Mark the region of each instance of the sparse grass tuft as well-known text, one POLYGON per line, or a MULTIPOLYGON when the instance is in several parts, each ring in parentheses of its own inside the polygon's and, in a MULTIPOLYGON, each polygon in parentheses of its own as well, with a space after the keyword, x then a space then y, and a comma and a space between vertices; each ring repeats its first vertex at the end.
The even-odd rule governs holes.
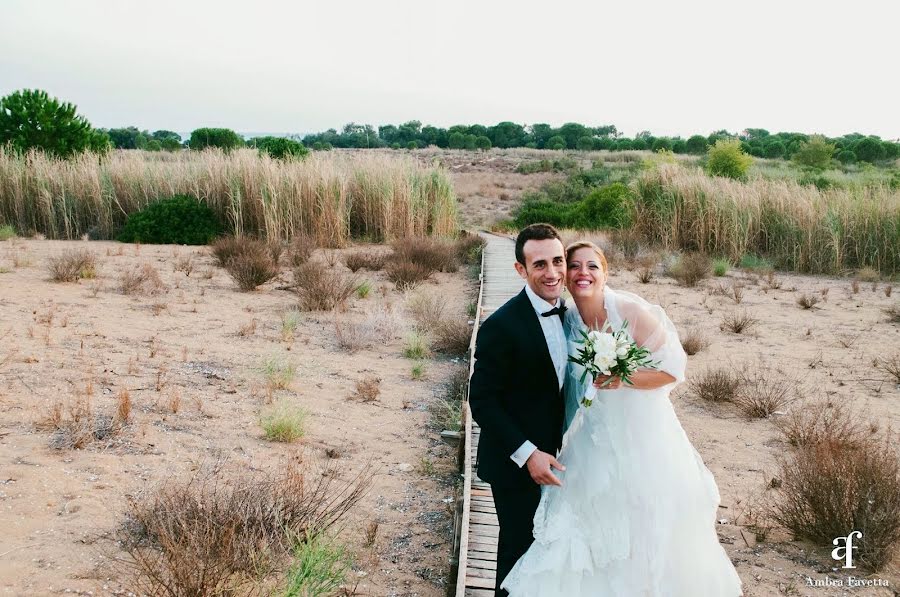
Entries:
POLYGON ((165 287, 156 268, 149 263, 145 263, 124 271, 121 275, 119 281, 119 291, 126 295, 137 294, 154 295, 163 291, 165 287))
POLYGON ((712 269, 710 258, 704 254, 700 253, 690 253, 688 254, 680 255, 678 259, 669 269, 669 275, 675 279, 680 284, 687 287, 694 287, 702 280, 709 277, 712 269))
POLYGON ((847 406, 837 401, 828 400, 812 403, 798 404, 788 412, 787 416, 778 420, 778 427, 787 442, 792 446, 800 448, 821 444, 858 449, 872 434, 872 429, 866 427, 858 415, 847 406))
POLYGON ((740 334, 747 331, 759 323, 759 319, 752 317, 746 310, 727 314, 723 317, 721 329, 729 331, 735 334, 740 334))
POLYGON ((706 338, 696 329, 689 329, 681 338, 681 344, 687 355, 691 356, 697 354, 706 347, 708 343, 706 338))
POLYGON ((431 350, 430 343, 426 335, 417 331, 411 331, 407 336, 403 353, 406 358, 417 360, 422 360, 431 357, 431 350))
POLYGON ((855 277, 860 281, 866 283, 875 283, 881 280, 881 276, 879 271, 869 266, 859 269, 855 277))
POLYGON ((280 593, 280 597, 305 597, 333 595, 340 595, 339 590, 352 570, 352 557, 348 548, 334 539, 320 536, 308 536, 303 540, 297 542, 292 554, 294 563, 287 571, 285 586, 280 593))
POLYGON ((468 351, 472 333, 472 329, 468 322, 460 319, 446 318, 438 323, 432 330, 434 338, 434 347, 439 352, 455 356, 465 356, 468 351))
POLYGON ((456 248, 451 242, 437 238, 419 237, 421 238, 407 238, 396 241, 392 244, 393 250, 392 260, 397 263, 409 263, 416 264, 429 271, 429 274, 436 271, 445 272, 456 272, 459 268, 456 248))
POLYGON ((416 362, 411 369, 411 378, 415 380, 421 379, 425 376, 426 370, 426 364, 423 362, 416 362))
POLYGON ((727 259, 719 258, 713 260, 713 266, 712 264, 713 272, 714 276, 719 277, 725 276, 728 272, 731 265, 727 259))
POLYGON ((342 273, 333 269, 324 269, 319 265, 313 262, 308 262, 294 268, 294 285, 299 296, 301 309, 307 311, 326 311, 344 307, 347 301, 357 290, 359 283, 356 277, 342 273))
POLYGON ((888 317, 887 321, 890 323, 900 324, 900 307, 896 306, 891 306, 883 310, 888 317))
POLYGON ((269 388, 276 389, 285 389, 289 387, 296 373, 296 365, 286 360, 282 357, 274 356, 270 356, 263 361, 260 370, 266 381, 269 388))
POLYGON ((288 252, 288 260, 291 267, 295 268, 305 263, 310 259, 318 244, 314 238, 308 235, 302 234, 297 234, 292 240, 288 252))
POLYGON ((16 230, 12 225, 5 224, 0 226, 0 242, 9 240, 17 237, 16 230))
POLYGON ((284 342, 291 342, 295 340, 295 335, 302 318, 302 314, 296 310, 289 310, 282 315, 281 324, 281 337, 284 342))
POLYGON ((820 301, 820 296, 813 294, 808 294, 804 293, 797 297, 796 303, 804 310, 809 310, 815 308, 820 301))
POLYGON ((71 252, 62 254, 48 259, 48 268, 52 280, 58 282, 75 282, 81 279, 92 279, 96 277, 96 257, 94 253, 85 249, 81 249, 71 252))
POLYGON ((358 298, 363 299, 367 298, 371 292, 372 286, 370 282, 366 280, 360 283, 356 289, 356 293, 358 298))
POLYGON ((289 443, 305 435, 305 422, 308 415, 305 409, 294 403, 284 400, 280 400, 263 412, 260 418, 260 424, 263 429, 266 440, 289 443))
POLYGON ((737 398, 741 383, 740 378, 731 370, 727 368, 721 368, 704 371, 690 380, 688 386, 693 395, 706 402, 734 402, 737 398))
POLYGON ((878 370, 889 375, 894 383, 900 384, 900 353, 887 357, 881 357, 874 359, 873 366, 878 370))
POLYGON ((785 407, 793 401, 795 389, 798 385, 796 380, 768 367, 756 366, 742 372, 739 377, 739 386, 734 402, 745 416, 749 418, 768 418, 774 413, 783 411, 785 407))

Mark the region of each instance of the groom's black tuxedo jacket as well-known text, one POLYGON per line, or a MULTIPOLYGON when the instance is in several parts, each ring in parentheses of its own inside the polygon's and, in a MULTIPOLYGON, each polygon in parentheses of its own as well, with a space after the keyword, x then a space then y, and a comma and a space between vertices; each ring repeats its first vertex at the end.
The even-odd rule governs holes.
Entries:
POLYGON ((519 468, 510 457, 527 439, 543 451, 555 456, 561 444, 564 413, 564 401, 560 393, 557 376, 537 314, 524 290, 508 301, 483 322, 477 334, 474 371, 471 379, 469 400, 473 418, 481 427, 478 455, 478 477, 497 487, 522 487, 534 483, 525 467, 519 468))

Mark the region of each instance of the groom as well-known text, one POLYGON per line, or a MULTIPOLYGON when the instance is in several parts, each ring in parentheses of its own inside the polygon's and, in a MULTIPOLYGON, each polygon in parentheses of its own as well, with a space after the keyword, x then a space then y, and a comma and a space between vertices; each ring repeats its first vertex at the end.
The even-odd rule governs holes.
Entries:
POLYGON ((557 231, 549 224, 532 224, 519 233, 515 243, 516 270, 526 283, 525 288, 493 313, 479 328, 476 344, 474 372, 471 379, 469 401, 473 417, 482 429, 478 451, 478 476, 491 485, 500 528, 498 546, 495 595, 501 597, 508 594, 499 588, 504 578, 533 541, 533 518, 541 497, 541 485, 562 485, 552 470, 565 470, 555 457, 561 445, 565 403, 561 394, 567 359, 567 347, 562 323, 565 307, 560 296, 565 284, 566 265, 563 245, 557 231))

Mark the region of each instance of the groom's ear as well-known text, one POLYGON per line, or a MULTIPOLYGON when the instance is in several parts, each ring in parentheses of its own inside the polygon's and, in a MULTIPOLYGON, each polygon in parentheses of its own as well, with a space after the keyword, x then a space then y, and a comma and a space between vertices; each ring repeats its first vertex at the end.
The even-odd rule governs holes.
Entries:
POLYGON ((514 262, 514 266, 519 276, 527 280, 527 269, 523 264, 518 261, 514 262))

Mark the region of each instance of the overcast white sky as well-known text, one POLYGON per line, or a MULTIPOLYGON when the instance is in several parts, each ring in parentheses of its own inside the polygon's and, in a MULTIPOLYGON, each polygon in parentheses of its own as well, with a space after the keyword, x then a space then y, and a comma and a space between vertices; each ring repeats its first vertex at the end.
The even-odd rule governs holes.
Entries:
POLYGON ((900 139, 898 5, 894 0, 814 1, 801 0, 563 1, 360 1, 276 2, 76 0, 2 0, 0 10, 0 96, 20 88, 40 88, 75 105, 97 127, 127 126, 188 131, 200 126, 224 126, 241 131, 312 132, 354 121, 378 125, 415 119, 439 126, 495 122, 613 124, 629 136, 643 129, 661 135, 756 127, 837 135, 853 131, 900 139))

